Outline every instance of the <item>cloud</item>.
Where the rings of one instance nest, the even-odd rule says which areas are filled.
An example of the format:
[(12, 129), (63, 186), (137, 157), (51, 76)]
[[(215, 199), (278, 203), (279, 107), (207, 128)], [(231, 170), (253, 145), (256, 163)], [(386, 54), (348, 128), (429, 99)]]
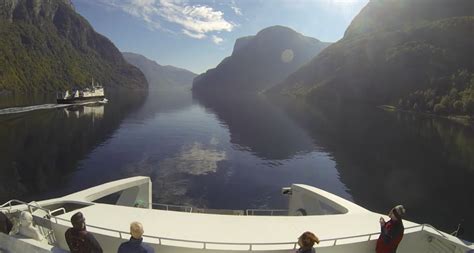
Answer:
[(182, 30), (183, 34), (184, 34), (190, 37), (197, 39), (202, 39), (208, 37), (203, 33), (194, 33), (189, 31), (185, 29)]
[(191, 145), (183, 147), (180, 153), (175, 157), (165, 159), (161, 162), (159, 167), (164, 171), (168, 170), (168, 169), (174, 173), (184, 173), (192, 175), (204, 175), (216, 172), (218, 167), (218, 163), (222, 161), (227, 159), (226, 152), (224, 151), (219, 151), (212, 148), (207, 147), (200, 143), (196, 142)]
[(232, 0), (231, 4), (230, 8), (231, 6), (231, 8), (234, 12), (236, 14), (240, 16), (244, 15), (243, 14), (241, 10), (236, 4), (234, 0)]
[(206, 5), (195, 5), (191, 4), (186, 0), (99, 0), (101, 4), (119, 9), (133, 16), (141, 19), (147, 23), (152, 30), (159, 29), (163, 29), (164, 23), (169, 23), (180, 26), (182, 33), (190, 37), (198, 39), (206, 38), (208, 33), (225, 31), (230, 32), (236, 25), (227, 21), (224, 17), (224, 13)]
[(215, 35), (212, 35), (212, 41), (216, 44), (218, 45), (222, 43), (223, 42), (223, 38), (221, 38)]

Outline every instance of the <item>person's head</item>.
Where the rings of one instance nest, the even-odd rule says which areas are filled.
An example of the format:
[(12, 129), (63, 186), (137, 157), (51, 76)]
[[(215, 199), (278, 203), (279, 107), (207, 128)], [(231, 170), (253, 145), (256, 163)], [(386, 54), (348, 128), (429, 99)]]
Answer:
[(316, 235), (311, 232), (307, 231), (308, 232), (304, 232), (298, 239), (298, 242), (299, 246), (305, 249), (311, 248), (313, 247), (315, 243), (319, 244), (319, 239)]
[(406, 209), (402, 206), (404, 205), (398, 205), (391, 209), (388, 216), (392, 219), (395, 220), (400, 220), (404, 217)]
[(144, 230), (142, 224), (138, 222), (132, 222), (130, 225), (130, 232), (132, 237), (136, 239), (141, 239), (144, 232)]
[(29, 212), (25, 211), (22, 211), (20, 214), (20, 224), (23, 226), (27, 226), (31, 225), (33, 221), (33, 217), (32, 216)]
[(85, 229), (85, 219), (82, 213), (80, 212), (76, 212), (71, 218), (71, 222), (74, 228), (79, 229)]

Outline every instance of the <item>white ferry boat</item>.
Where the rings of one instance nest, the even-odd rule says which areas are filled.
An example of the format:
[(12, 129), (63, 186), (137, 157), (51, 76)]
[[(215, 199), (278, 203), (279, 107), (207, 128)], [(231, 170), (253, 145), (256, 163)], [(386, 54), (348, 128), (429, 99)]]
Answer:
[[(21, 211), (32, 213), (34, 225), (45, 239), (41, 242), (24, 236), (12, 235), (15, 229), (8, 235), (0, 233), (0, 252), (69, 252), (65, 239), (65, 231), (71, 226), (70, 217), (80, 210), (86, 219), (88, 232), (92, 232), (105, 252), (116, 252), (120, 244), (130, 239), (129, 226), (132, 221), (140, 221), (144, 226), (145, 232), (144, 241), (154, 248), (157, 253), (210, 253), (237, 252), (283, 253), (296, 252), (298, 236), (305, 231), (312, 231), (322, 240), (316, 247), (317, 253), (361, 253), (374, 252), (380, 228), (379, 221), (381, 214), (372, 212), (351, 202), (317, 188), (308, 185), (294, 184), (282, 190), (289, 198), (288, 210), (248, 210), (231, 214), (204, 213), (191, 207), (186, 207), (155, 204), (151, 203), (152, 183), (148, 177), (131, 177), (101, 185), (59, 198), (36, 202), (27, 203), (17, 200), (12, 200), (0, 206), (0, 210), (16, 221)], [(441, 231), (428, 224), (419, 224), (404, 220), (405, 234), (397, 252), (402, 253), (427, 253), (442, 252), (465, 253), (474, 250), (473, 244)], [(116, 196), (115, 204), (104, 204), (97, 200), (107, 197)]]
[(97, 102), (101, 101), (106, 100), (105, 96), (104, 89), (101, 85), (94, 83), (94, 81), (92, 78), (91, 87), (87, 88), (81, 90), (77, 89), (71, 91), (67, 90), (63, 92), (57, 92), (57, 103), (62, 104), (68, 104), (88, 102), (97, 101)]

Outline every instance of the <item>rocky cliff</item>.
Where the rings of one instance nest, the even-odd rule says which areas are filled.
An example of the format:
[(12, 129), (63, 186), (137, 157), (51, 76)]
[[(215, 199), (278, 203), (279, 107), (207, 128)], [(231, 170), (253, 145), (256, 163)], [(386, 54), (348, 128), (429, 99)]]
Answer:
[(91, 25), (83, 17), (76, 13), (70, 0), (3, 0), (0, 4), (0, 90), (27, 92), (28, 91), (51, 91), (76, 86), (81, 87), (89, 85), (92, 78), (109, 88), (122, 87), (143, 89), (147, 87), (147, 81), (139, 69), (126, 62), (119, 51), (110, 40), (94, 31)]

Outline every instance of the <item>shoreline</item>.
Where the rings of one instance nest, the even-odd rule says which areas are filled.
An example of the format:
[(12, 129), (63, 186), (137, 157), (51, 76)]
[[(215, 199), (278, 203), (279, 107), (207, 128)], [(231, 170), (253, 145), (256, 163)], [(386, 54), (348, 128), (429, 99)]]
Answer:
[(395, 106), (391, 105), (378, 105), (380, 106), (376, 106), (376, 107), (385, 111), (392, 112), (397, 112), (395, 111), (414, 114), (418, 114), (431, 117), (447, 119), (464, 125), (474, 127), (474, 118), (466, 115), (439, 115), (427, 112), (421, 112), (406, 110), (400, 109)]

